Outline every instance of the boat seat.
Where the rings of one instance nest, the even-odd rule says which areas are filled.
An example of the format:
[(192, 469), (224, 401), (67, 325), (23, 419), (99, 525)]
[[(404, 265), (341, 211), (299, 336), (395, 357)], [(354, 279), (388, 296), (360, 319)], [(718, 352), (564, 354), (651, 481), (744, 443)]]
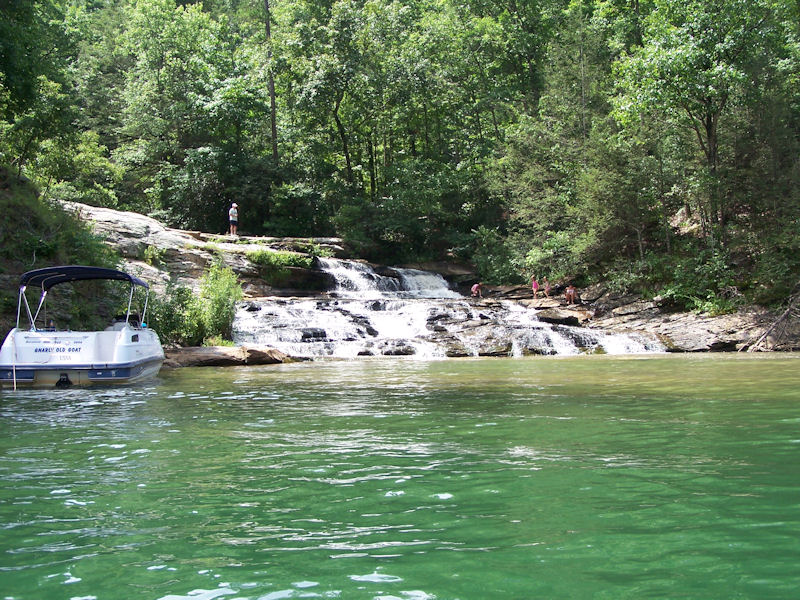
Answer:
[[(130, 326), (136, 328), (140, 327), (140, 314), (131, 312), (128, 322)], [(125, 323), (126, 319), (126, 314), (120, 314), (113, 317), (112, 327), (118, 323)]]

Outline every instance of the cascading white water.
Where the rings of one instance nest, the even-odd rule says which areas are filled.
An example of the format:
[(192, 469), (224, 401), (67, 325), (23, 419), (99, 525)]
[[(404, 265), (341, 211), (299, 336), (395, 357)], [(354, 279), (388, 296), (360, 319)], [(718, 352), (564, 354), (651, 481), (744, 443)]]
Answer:
[(582, 328), (548, 324), (538, 320), (534, 310), (510, 301), (476, 301), (465, 298), (451, 289), (440, 275), (418, 270), (393, 268), (380, 275), (368, 265), (354, 261), (320, 259), (321, 267), (335, 278), (338, 287), (328, 296), (315, 299), (294, 299), (280, 298), (245, 301), (238, 306), (234, 326), (234, 341), (240, 344), (274, 347), (292, 356), (316, 358), (328, 357), (353, 358), (358, 356), (411, 355), (422, 358), (453, 356), (520, 356), (526, 354), (557, 354), (566, 355), (597, 351), (620, 354), (664, 351), (660, 343), (637, 336), (613, 334)]
[(391, 297), (396, 298), (461, 298), (459, 293), (450, 289), (445, 279), (439, 274), (427, 271), (403, 268), (391, 268), (393, 276), (377, 274), (369, 265), (355, 261), (319, 258), (319, 262), (322, 268), (333, 276), (337, 283), (335, 292), (338, 297), (373, 298)]

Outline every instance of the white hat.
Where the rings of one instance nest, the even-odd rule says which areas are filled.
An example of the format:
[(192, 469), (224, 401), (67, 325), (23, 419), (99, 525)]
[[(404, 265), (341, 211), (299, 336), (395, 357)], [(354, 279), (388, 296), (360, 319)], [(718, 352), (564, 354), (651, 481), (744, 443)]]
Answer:
[(234, 207), (238, 207), (238, 204), (234, 202), (233, 204), (232, 202), (232, 206)]

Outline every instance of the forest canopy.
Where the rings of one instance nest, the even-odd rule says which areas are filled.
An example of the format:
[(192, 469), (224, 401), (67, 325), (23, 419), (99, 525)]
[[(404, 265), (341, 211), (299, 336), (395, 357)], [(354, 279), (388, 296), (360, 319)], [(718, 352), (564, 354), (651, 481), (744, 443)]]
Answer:
[(394, 262), (445, 258), (471, 261), (487, 283), (520, 283), (537, 273), (557, 282), (602, 280), (613, 288), (660, 296), (683, 307), (726, 310), (743, 301), (778, 302), (795, 286), (800, 266), (800, 4), (787, 0), (208, 0), (194, 3), (172, 0), (11, 0), (3, 3), (0, 25), (0, 163), (35, 182), (45, 200), (70, 200), (151, 214), (174, 226), (222, 233), (227, 227), (227, 207), (237, 201), (241, 217), (240, 234), (344, 237), (365, 257)]

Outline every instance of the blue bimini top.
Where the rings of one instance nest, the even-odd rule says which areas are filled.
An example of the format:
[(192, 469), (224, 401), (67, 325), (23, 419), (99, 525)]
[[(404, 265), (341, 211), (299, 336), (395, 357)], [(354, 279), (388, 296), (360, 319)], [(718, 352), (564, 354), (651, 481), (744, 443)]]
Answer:
[(149, 289), (149, 285), (144, 281), (125, 272), (113, 269), (91, 266), (70, 265), (49, 267), (30, 271), (23, 274), (20, 279), (20, 288), (30, 285), (40, 287), (44, 292), (59, 284), (83, 280), (94, 280), (99, 279), (127, 281), (133, 284)]

